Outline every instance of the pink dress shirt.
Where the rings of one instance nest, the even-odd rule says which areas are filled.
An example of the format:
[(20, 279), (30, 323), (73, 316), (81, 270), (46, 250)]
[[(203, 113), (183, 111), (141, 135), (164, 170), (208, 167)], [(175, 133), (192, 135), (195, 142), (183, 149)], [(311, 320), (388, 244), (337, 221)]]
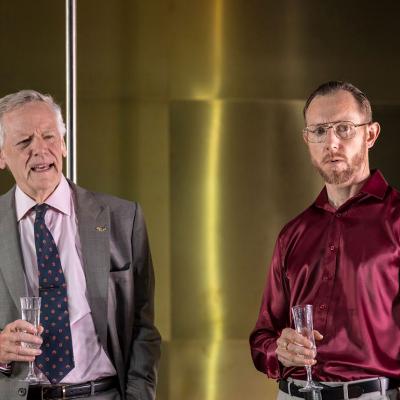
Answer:
[[(91, 312), (86, 295), (86, 281), (83, 268), (81, 253), (81, 247), (78, 229), (73, 196), (71, 189), (66, 179), (62, 176), (60, 183), (56, 189), (45, 202), (51, 207), (45, 215), (45, 223), (52, 234), (59, 251), (61, 262), (67, 285), (70, 320), (75, 364), (75, 368), (60, 382), (65, 383), (80, 383), (95, 380), (103, 377), (116, 375), (116, 371), (101, 345), (95, 330)], [(32, 209), (37, 203), (28, 196), (17, 186), (15, 194), (16, 204), (16, 210), (25, 271), (27, 292), (30, 295), (38, 295), (38, 270), (34, 239), (34, 227), (35, 213)]]

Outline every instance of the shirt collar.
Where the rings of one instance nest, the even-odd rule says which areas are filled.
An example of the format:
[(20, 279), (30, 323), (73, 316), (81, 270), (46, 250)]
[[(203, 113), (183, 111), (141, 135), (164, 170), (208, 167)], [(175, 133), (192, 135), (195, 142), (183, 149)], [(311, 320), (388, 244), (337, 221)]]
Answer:
[[(387, 189), (389, 185), (379, 170), (372, 170), (370, 176), (367, 180), (362, 187), (360, 191), (356, 196), (360, 198), (360, 195), (369, 195), (377, 198), (381, 200), (383, 199)], [(325, 186), (318, 196), (314, 203), (317, 207), (332, 211), (336, 211), (329, 203), (326, 188)]]
[[(45, 203), (70, 217), (71, 213), (71, 190), (67, 181), (62, 174), (61, 179), (59, 184), (53, 193), (46, 199)], [(35, 201), (21, 190), (17, 184), (15, 194), (16, 209), (17, 219), (18, 223), (36, 204)]]

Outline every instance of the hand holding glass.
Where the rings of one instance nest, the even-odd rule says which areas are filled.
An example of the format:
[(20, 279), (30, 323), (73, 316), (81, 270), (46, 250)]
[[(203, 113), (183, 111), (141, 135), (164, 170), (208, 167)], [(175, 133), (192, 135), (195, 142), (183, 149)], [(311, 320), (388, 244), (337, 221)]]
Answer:
[[(30, 323), (35, 327), (37, 331), (39, 330), (40, 320), (40, 315), (41, 297), (20, 297), (21, 307), (22, 319)], [(34, 361), (29, 362), (29, 367), (28, 374), (25, 380), (31, 383), (38, 383), (42, 380), (35, 374), (34, 367)], [(31, 347), (35, 348), (37, 346), (27, 343), (22, 344), (27, 347)]]
[[(312, 350), (316, 353), (316, 348), (314, 335), (313, 330), (313, 310), (312, 305), (300, 305), (292, 307), (292, 313), (294, 321), (296, 331), (309, 340), (312, 344)], [(307, 373), (307, 385), (303, 388), (299, 389), (300, 392), (308, 392), (316, 390), (321, 390), (322, 386), (319, 385), (312, 380), (312, 373), (310, 364), (305, 366)]]

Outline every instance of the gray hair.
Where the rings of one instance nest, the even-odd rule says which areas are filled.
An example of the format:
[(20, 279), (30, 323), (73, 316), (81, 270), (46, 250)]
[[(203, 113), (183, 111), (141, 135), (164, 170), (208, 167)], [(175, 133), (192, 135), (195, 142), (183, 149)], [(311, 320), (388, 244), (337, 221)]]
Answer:
[(62, 115), (60, 106), (57, 104), (51, 96), (47, 94), (45, 95), (41, 93), (34, 90), (21, 90), (21, 91), (7, 95), (1, 98), (0, 99), (0, 149), (2, 148), (4, 141), (6, 132), (4, 127), (3, 118), (5, 114), (14, 110), (28, 103), (33, 102), (44, 102), (49, 105), (55, 114), (58, 129), (61, 136), (65, 136), (66, 130)]

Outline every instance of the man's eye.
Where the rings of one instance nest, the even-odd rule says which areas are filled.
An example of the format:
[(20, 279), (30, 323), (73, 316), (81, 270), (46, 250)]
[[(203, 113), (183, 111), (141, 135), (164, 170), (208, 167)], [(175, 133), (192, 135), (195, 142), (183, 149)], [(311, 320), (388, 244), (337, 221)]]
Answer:
[(326, 132), (326, 128), (324, 127), (317, 127), (317, 128), (313, 130), (313, 133), (318, 136), (323, 136)]
[(340, 124), (336, 125), (336, 132), (340, 134), (347, 134), (349, 132), (350, 128), (348, 124)]
[(28, 138), (26, 139), (25, 139), (17, 143), (18, 146), (24, 147), (28, 146), (31, 140)]

